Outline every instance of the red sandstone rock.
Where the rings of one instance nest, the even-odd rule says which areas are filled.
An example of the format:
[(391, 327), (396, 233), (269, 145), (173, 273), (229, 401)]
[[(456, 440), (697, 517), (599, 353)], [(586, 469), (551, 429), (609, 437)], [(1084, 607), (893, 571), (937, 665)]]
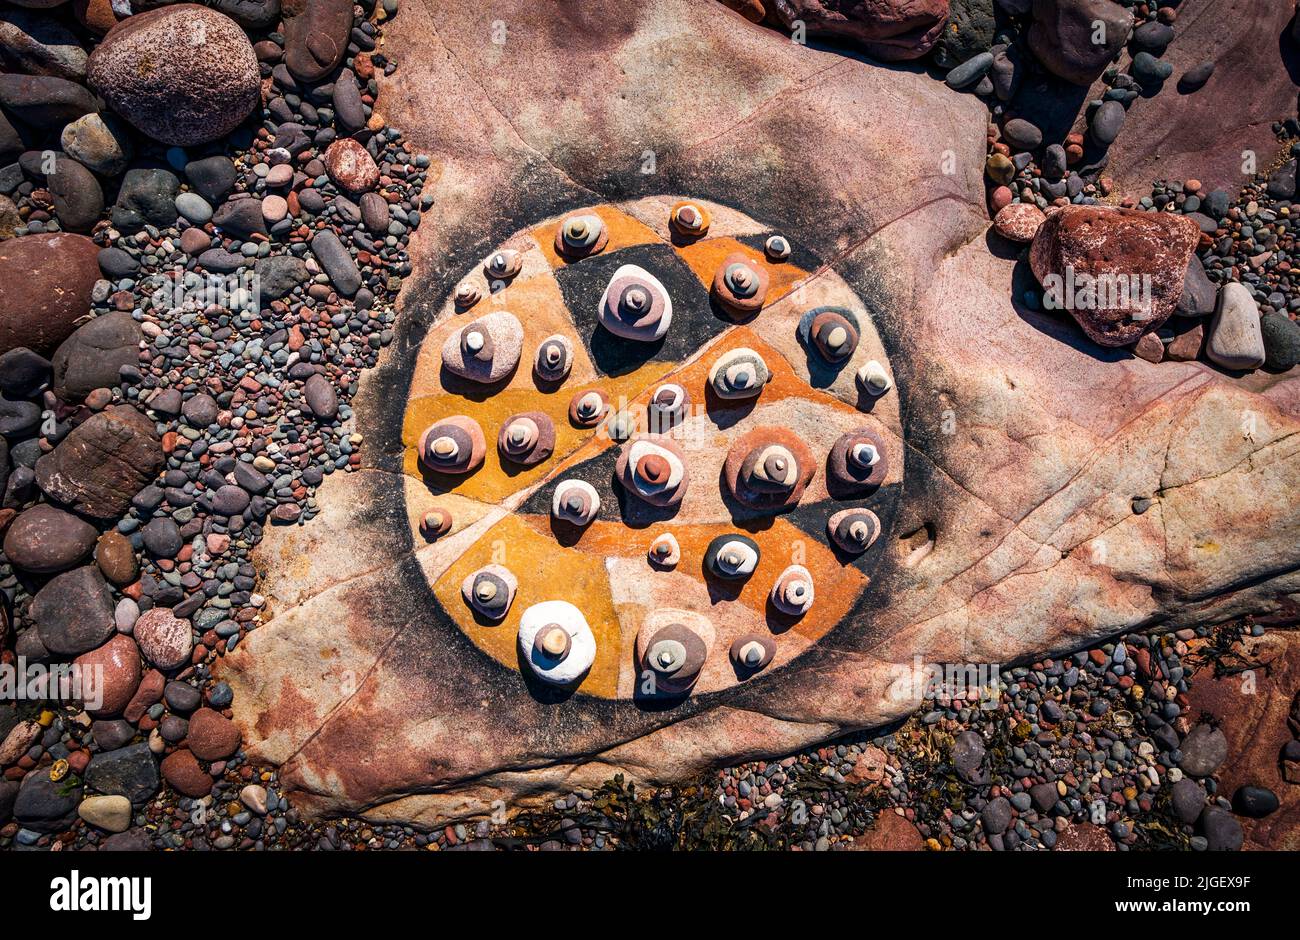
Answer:
[(101, 702), (99, 708), (91, 708), (92, 702), (86, 701), (87, 711), (94, 717), (114, 716), (122, 712), (132, 700), (140, 684), (141, 666), (139, 654), (134, 640), (129, 636), (117, 634), (102, 646), (78, 657), (73, 663), (81, 670), (103, 670), (96, 677), (96, 691), (100, 694)]
[(1217, 678), (1212, 668), (1199, 671), (1191, 689), (1186, 713), (1192, 722), (1213, 716), (1228, 743), (1228, 758), (1217, 771), (1220, 794), (1231, 794), (1244, 785), (1270, 788), (1279, 798), (1280, 808), (1262, 819), (1239, 818), (1245, 837), (1245, 848), (1273, 851), (1295, 851), (1300, 848), (1300, 787), (1286, 780), (1287, 769), (1280, 757), (1283, 748), (1300, 727), (1300, 721), (1288, 721), (1300, 703), (1300, 636), (1290, 631), (1274, 631), (1257, 638), (1247, 637), (1230, 648), (1231, 659), (1249, 670), (1256, 683), (1243, 695), (1242, 674), (1235, 672)]
[(1013, 203), (1007, 205), (998, 212), (994, 221), (994, 226), (998, 233), (1009, 240), (1024, 244), (1031, 242), (1039, 227), (1045, 219), (1044, 213), (1036, 206), (1030, 203)]
[(151, 706), (161, 700), (166, 681), (165, 675), (156, 670), (150, 670), (139, 683), (135, 693), (123, 711), (123, 717), (130, 722), (139, 722)]
[[(601, 179), (625, 170), (627, 141), (634, 132), (675, 150), (683, 178), (725, 181), (761, 197), (764, 215), (828, 266), (814, 290), (840, 270), (881, 271), (879, 307), (890, 312), (890, 369), (904, 361), (911, 379), (869, 404), (876, 419), (912, 403), (908, 440), (935, 469), (912, 481), (886, 543), (899, 562), (872, 568), (873, 616), (840, 625), (831, 655), (780, 663), (745, 691), (743, 710), (700, 700), (697, 711), (647, 715), (632, 703), (540, 702), (498, 670), (467, 661), (463, 643), (432, 642), (400, 605), (410, 532), (371, 511), (385, 474), (334, 474), (320, 493), (322, 516), (306, 527), (273, 527), (260, 549), (273, 618), (220, 660), (219, 675), (231, 682), (246, 752), (281, 766), (280, 782), (307, 814), (361, 812), (427, 820), (486, 809), (491, 800), (599, 785), (615, 767), (648, 784), (674, 782), (747, 755), (788, 753), (853, 729), (880, 725), (917, 707), (889, 692), (897, 666), (913, 662), (1005, 661), (1049, 649), (1079, 648), (1145, 623), (1184, 627), (1272, 601), (1300, 556), (1286, 494), (1297, 486), (1300, 463), (1279, 453), (1275, 441), (1297, 430), (1295, 381), (1260, 374), (1256, 386), (1176, 362), (1153, 368), (1126, 355), (1098, 356), (1060, 339), (1061, 324), (1014, 306), (1014, 260), (987, 250), (988, 198), (979, 174), (943, 175), (936, 157), (951, 147), (961, 166), (978, 167), (986, 155), (987, 110), (974, 95), (954, 95), (926, 76), (853, 64), (692, 0), (658, 0), (653, 9), (603, 0), (554, 7), (504, 0), (513, 42), (527, 42), (527, 54), (482, 62), (478, 12), (446, 0), (424, 0), (440, 29), (396, 31), (386, 38), (410, 92), (389, 101), (388, 114), (422, 149), (446, 155), (445, 171), (430, 184), (442, 208), (439, 225), (423, 229), (415, 263), (433, 265), (459, 252), (457, 236), (490, 212), (532, 214), (536, 193), (517, 192), (540, 151), (574, 179)], [(643, 103), (610, 92), (642, 80), (618, 70), (651, 37), (669, 47), (706, 50), (690, 68), (654, 72), (656, 98), (675, 121), (646, 123)], [(780, 372), (803, 367), (805, 357), (778, 302), (752, 324), (788, 350)], [(579, 107), (539, 111), (513, 92), (539, 82), (570, 88)], [(462, 88), (473, 122), (431, 121), (427, 104), (451, 86)], [(384, 445), (400, 441), (375, 423), (376, 407), (358, 404), (358, 430)], [(1161, 484), (1164, 513), (1133, 514), (1129, 497)], [(420, 548), (435, 569), (459, 554), (454, 536)], [(783, 421), (814, 435), (798, 418), (809, 401), (793, 386)], [(942, 400), (970, 434), (945, 431), (941, 410), (913, 403)], [(576, 29), (598, 20), (606, 27), (590, 45), (568, 42)], [(650, 570), (640, 558), (658, 528), (635, 532), (638, 577)], [(851, 369), (827, 391), (858, 401)], [(661, 225), (671, 197), (642, 205), (649, 222)], [(1254, 438), (1240, 433), (1240, 415), (1247, 409), (1261, 416)], [(1106, 565), (1087, 540), (1105, 533)], [(801, 172), (778, 174), (755, 151)], [(836, 589), (828, 578), (817, 584), (819, 604)], [(534, 149), (497, 147), (519, 135)], [(765, 391), (756, 409), (782, 407)], [(426, 506), (408, 503), (413, 527)], [(764, 82), (735, 82), (738, 68)], [(1222, 550), (1205, 551), (1206, 531)]]
[(854, 839), (853, 848), (862, 851), (924, 851), (926, 847), (924, 839), (914, 825), (906, 819), (892, 812), (883, 812), (877, 819), (871, 829)]
[(1115, 851), (1114, 842), (1104, 830), (1090, 823), (1072, 823), (1060, 832), (1054, 851)]
[(97, 260), (99, 248), (90, 239), (80, 235), (59, 233), (31, 235), (0, 241), (0, 353), (23, 345), (44, 356), (49, 356), (74, 330), (76, 321), (89, 313), (92, 288), (101, 275)]
[(763, 20), (766, 12), (762, 0), (722, 0), (724, 5), (739, 13), (752, 22), (759, 23)]
[(1068, 309), (1091, 339), (1104, 346), (1125, 346), (1136, 342), (1142, 334), (1156, 329), (1170, 317), (1181, 294), (1188, 261), (1201, 235), (1193, 221), (1174, 214), (1091, 206), (1067, 206), (1047, 218), (1034, 237), (1030, 257), (1031, 268), (1044, 287), (1045, 305)]
[[(1086, 86), (1099, 77), (1127, 40), (1133, 24), (1133, 14), (1113, 0), (1033, 0), (1033, 21), (1028, 34), (1029, 44), (1039, 61), (1050, 71), (1071, 82)], [(1099, 23), (1104, 25), (1104, 30), (1097, 29)]]
[(217, 712), (205, 707), (196, 711), (189, 720), (187, 743), (192, 752), (201, 759), (211, 761), (225, 759), (234, 754), (240, 743), (240, 733), (235, 724)]
[(859, 43), (870, 55), (885, 61), (915, 59), (929, 51), (941, 34), (949, 12), (949, 0), (773, 0), (772, 11), (786, 28), (794, 28), (795, 22), (803, 22), (809, 36), (822, 36)]
[(36, 461), (36, 482), (47, 495), (84, 515), (100, 519), (114, 519), (126, 510), (132, 497), (155, 475), (165, 459), (154, 431), (154, 423), (130, 406), (121, 405), (96, 414), (74, 429), (55, 450)]
[(355, 195), (369, 191), (377, 184), (379, 175), (378, 167), (364, 146), (349, 137), (335, 141), (329, 146), (324, 156), (325, 167), (330, 178), (335, 184), (349, 193)]
[(192, 798), (198, 798), (207, 795), (212, 786), (212, 779), (200, 765), (193, 754), (188, 750), (180, 749), (161, 760), (160, 769), (165, 780), (179, 792)]
[(1134, 354), (1140, 358), (1152, 363), (1159, 363), (1165, 356), (1165, 345), (1155, 333), (1144, 333), (1133, 347)]

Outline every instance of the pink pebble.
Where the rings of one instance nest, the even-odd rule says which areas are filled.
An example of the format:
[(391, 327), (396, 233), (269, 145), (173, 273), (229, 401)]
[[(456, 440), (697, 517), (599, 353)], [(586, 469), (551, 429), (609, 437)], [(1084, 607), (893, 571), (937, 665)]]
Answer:
[(262, 201), (262, 213), (266, 222), (273, 224), (279, 222), (288, 215), (288, 205), (285, 199), (277, 195), (267, 195)]
[(1013, 198), (1013, 194), (1009, 187), (1003, 186), (998, 186), (992, 192), (990, 196), (990, 203), (991, 211), (994, 216), (1005, 207), (1010, 204)]
[(292, 182), (293, 176), (293, 169), (291, 165), (287, 164), (281, 164), (271, 168), (265, 179), (266, 185), (272, 187), (280, 187), (288, 185)]

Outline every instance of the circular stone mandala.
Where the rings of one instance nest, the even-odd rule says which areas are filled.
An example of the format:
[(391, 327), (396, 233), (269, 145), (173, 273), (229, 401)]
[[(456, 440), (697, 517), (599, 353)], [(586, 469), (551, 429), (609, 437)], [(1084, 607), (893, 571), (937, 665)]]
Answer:
[(905, 458), (892, 371), (867, 307), (845, 281), (777, 231), (716, 202), (656, 197), (580, 208), (515, 234), (466, 272), (432, 319), (411, 374), (403, 422), (406, 509), (435, 605), (479, 650), (544, 700), (570, 694), (645, 702), (706, 695), (777, 672), (856, 615), (892, 522)]

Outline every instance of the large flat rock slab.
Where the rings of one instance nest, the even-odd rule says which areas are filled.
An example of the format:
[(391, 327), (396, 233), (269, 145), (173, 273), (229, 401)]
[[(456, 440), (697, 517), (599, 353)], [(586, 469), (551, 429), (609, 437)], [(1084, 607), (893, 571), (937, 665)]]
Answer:
[[(987, 111), (926, 76), (797, 46), (708, 0), (668, 0), (646, 8), (602, 2), (556, 8), (505, 2), (492, 12), (507, 28), (500, 44), (480, 11), (429, 0), (407, 6), (384, 46), (402, 65), (383, 85), (378, 109), (432, 160), (427, 186), (436, 207), (418, 233), (397, 338), (354, 400), (365, 468), (330, 477), (319, 493), (323, 515), (306, 526), (270, 529), (260, 551), (271, 618), (224, 660), (248, 752), (277, 765), (297, 807), (430, 824), (600, 783), (619, 771), (640, 782), (669, 782), (713, 766), (779, 753), (903, 716), (921, 704), (916, 672), (924, 663), (1014, 662), (1150, 626), (1178, 627), (1272, 608), (1299, 588), (1300, 382), (1294, 374), (1232, 378), (1199, 363), (1151, 363), (1086, 342), (1071, 321), (1018, 308), (1028, 264), (989, 246), (982, 179)], [(634, 404), (661, 381), (677, 381), (705, 406), (684, 450), (692, 481), (677, 516), (641, 516), (617, 500), (612, 442), (568, 426), (565, 414), (571, 392), (598, 385)], [(589, 614), (599, 658), (578, 688), (561, 695), (530, 681), (512, 646), (519, 610), (495, 627), (474, 621), (458, 596), (461, 577), (483, 563), (504, 564), (519, 576), (518, 607), (548, 598), (570, 600)], [(726, 500), (719, 474), (730, 441), (761, 423), (796, 428), (818, 459), (817, 473), (796, 510), (775, 517), (751, 516)], [(647, 701), (634, 693), (633, 640), (640, 621), (663, 606), (703, 611), (719, 635), (696, 692), (676, 702)], [(603, 350), (593, 308), (610, 264), (638, 257), (674, 294), (674, 325), (663, 345), (629, 362)], [(520, 368), (491, 389), (467, 388), (437, 367), (445, 338), (486, 312), (511, 309), (525, 330)], [(864, 328), (852, 367), (877, 358), (896, 384), (882, 399), (866, 400), (850, 376), (818, 374), (794, 336), (800, 312), (825, 303), (852, 309)], [(891, 473), (874, 496), (840, 503), (826, 490), (824, 456), (833, 436), (860, 423), (882, 435)], [(479, 420), (490, 450), (482, 470), (456, 482), (429, 476), (414, 453), (423, 426), (455, 412)], [(711, 274), (733, 248), (754, 252), (774, 284), (762, 313), (732, 324), (709, 303)], [(735, 346), (760, 350), (774, 377), (752, 409), (718, 408), (703, 391), (709, 364)], [(556, 455), (534, 470), (507, 474), (495, 454), (496, 429), (508, 415), (529, 410), (555, 417)], [(719, 594), (700, 572), (701, 547), (718, 531), (744, 531), (763, 549), (755, 584)], [(559, 538), (545, 515), (551, 487), (575, 475), (601, 491), (604, 513), (576, 539)], [(812, 571), (819, 595), (805, 623), (780, 624), (761, 602), (773, 576), (797, 558)], [(611, 238), (603, 253), (571, 263), (546, 250), (561, 217), (577, 210), (600, 213)], [(878, 543), (856, 560), (829, 549), (824, 521), (841, 506), (871, 506), (882, 522)], [(572, 377), (555, 392), (539, 388), (528, 373), (537, 342), (556, 331), (573, 338)], [(725, 665), (726, 642), (746, 630), (771, 635), (779, 655), (764, 672), (742, 679)], [(680, 198), (707, 205), (714, 221), (706, 239), (675, 240), (666, 219)], [(669, 573), (643, 563), (652, 536), (677, 531), (684, 563)], [(481, 266), (500, 248), (520, 251), (521, 273), (493, 293)], [(437, 507), (452, 516), (451, 531), (429, 543), (417, 529), (424, 512)], [(796, 249), (787, 262), (762, 261), (763, 239), (775, 231)], [(467, 313), (450, 300), (467, 280), (484, 294)]]

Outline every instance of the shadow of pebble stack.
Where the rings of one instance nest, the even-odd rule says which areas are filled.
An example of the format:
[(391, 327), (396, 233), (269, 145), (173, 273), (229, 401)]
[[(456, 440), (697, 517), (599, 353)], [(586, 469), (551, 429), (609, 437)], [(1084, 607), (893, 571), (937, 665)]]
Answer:
[(429, 205), (419, 197), (428, 164), (372, 111), (380, 79), (396, 67), (376, 47), (379, 24), (396, 13), (396, 1), (309, 0), (283, 12), (279, 0), (215, 0), (162, 7), (121, 19), (109, 3), (76, 4), (76, 30), (60, 10), (4, 8), (0, 16), (0, 357), (0, 639), (29, 663), (68, 663), (103, 671), (103, 695), (94, 701), (6, 702), (0, 709), (0, 847), (47, 848), (52, 842), (109, 847), (261, 847), (282, 839), (294, 814), (276, 791), (274, 774), (243, 762), (227, 684), (213, 680), (209, 666), (259, 623), (262, 607), (250, 554), (267, 525), (300, 525), (318, 512), (313, 493), (327, 475), (361, 465), (348, 400), (392, 336), (393, 298), (411, 267), (405, 246)]

